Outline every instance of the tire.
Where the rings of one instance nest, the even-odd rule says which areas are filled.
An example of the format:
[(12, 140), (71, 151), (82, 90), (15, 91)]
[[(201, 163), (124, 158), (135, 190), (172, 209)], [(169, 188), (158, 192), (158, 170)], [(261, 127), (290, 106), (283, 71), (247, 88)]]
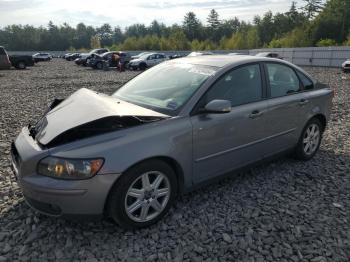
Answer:
[[(295, 150), (295, 157), (300, 160), (306, 161), (309, 160), (314, 157), (314, 156), (317, 152), (321, 143), (323, 132), (325, 127), (322, 124), (317, 118), (312, 118), (305, 126), (299, 139), (297, 146)], [(316, 135), (318, 131), (318, 138), (316, 138)], [(315, 131), (311, 131), (314, 129), (315, 127)], [(314, 135), (312, 135), (312, 132), (314, 132)]]
[(97, 69), (101, 70), (103, 67), (103, 66), (102, 62), (98, 62), (96, 65), (96, 69)]
[(15, 67), (18, 69), (22, 69), (20, 70), (26, 69), (26, 65), (24, 61), (19, 61), (16, 65)]
[(146, 65), (145, 63), (142, 63), (139, 65), (139, 69), (143, 71), (144, 70), (145, 70), (147, 66)]
[[(175, 198), (177, 191), (177, 179), (174, 171), (169, 165), (162, 161), (158, 160), (149, 160), (133, 167), (123, 174), (110, 191), (107, 207), (107, 211), (110, 217), (123, 228), (127, 229), (147, 227), (157, 222), (167, 213)], [(149, 190), (144, 191), (144, 181), (148, 180), (144, 177), (148, 177), (149, 184)], [(157, 192), (163, 194), (157, 197)], [(160, 183), (156, 186), (156, 181)], [(134, 210), (129, 210), (133, 207)], [(154, 191), (151, 191), (153, 187)]]

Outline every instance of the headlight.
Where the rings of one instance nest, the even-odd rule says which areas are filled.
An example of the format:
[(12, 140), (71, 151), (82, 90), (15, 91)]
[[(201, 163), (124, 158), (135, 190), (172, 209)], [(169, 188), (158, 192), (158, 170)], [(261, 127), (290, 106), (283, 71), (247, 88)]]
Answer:
[(52, 157), (46, 157), (39, 162), (37, 169), (38, 173), (42, 175), (56, 178), (77, 180), (81, 179), (85, 179), (93, 177), (101, 168), (105, 160), (101, 159), (68, 159)]

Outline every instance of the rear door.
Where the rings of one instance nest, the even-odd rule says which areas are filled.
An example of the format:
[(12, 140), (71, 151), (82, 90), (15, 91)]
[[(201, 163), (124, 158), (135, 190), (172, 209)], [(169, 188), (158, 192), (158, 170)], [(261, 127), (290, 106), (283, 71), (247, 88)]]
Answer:
[(306, 95), (303, 91), (302, 85), (294, 69), (288, 65), (276, 62), (265, 62), (265, 71), (268, 87), (268, 107), (266, 113), (266, 127), (268, 134), (267, 146), (265, 149), (265, 157), (285, 150), (291, 148), (297, 144), (301, 130), (303, 127), (303, 118), (308, 112), (307, 108), (308, 100)]
[(192, 116), (191, 120), (193, 127), (193, 138), (194, 178), (195, 182), (200, 182), (261, 159), (263, 155), (264, 141), (266, 135), (265, 128), (265, 117), (264, 113), (268, 102), (264, 99), (264, 87), (262, 79), (261, 68), (259, 64), (250, 64), (232, 70), (222, 76), (208, 91), (199, 102), (198, 108), (203, 108), (208, 102), (218, 99), (231, 101), (232, 107), (231, 112), (222, 114), (199, 113)]

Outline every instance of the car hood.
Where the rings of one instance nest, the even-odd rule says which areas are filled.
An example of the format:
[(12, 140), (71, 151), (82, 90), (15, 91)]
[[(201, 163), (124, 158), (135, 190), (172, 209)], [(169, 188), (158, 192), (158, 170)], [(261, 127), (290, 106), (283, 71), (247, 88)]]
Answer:
[(36, 125), (30, 128), (31, 135), (43, 146), (51, 147), (93, 136), (151, 122), (158, 121), (169, 117), (169, 116), (129, 103), (107, 95), (97, 93), (88, 89), (82, 88), (74, 93), (65, 100), (55, 100), (53, 104), (50, 108), (52, 108)]
[(144, 60), (137, 58), (139, 59), (133, 59), (129, 62), (132, 63), (138, 63)]

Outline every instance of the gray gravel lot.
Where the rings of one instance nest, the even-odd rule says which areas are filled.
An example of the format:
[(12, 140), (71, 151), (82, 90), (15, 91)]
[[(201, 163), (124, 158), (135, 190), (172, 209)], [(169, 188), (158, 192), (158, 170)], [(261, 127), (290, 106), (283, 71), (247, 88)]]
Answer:
[(80, 88), (85, 87), (111, 94), (116, 88), (136, 74), (132, 72), (118, 73), (113, 71), (103, 72), (76, 66), (72, 63), (61, 60), (55, 60), (47, 63), (41, 63), (24, 71), (12, 70), (0, 71), (0, 204), (0, 261), (159, 261), (319, 261), (350, 261), (350, 74), (343, 74), (339, 69), (307, 68), (310, 73), (320, 80), (331, 83), (336, 92), (332, 117), (319, 152), (314, 159), (308, 162), (300, 162), (286, 157), (257, 167), (231, 178), (180, 197), (164, 219), (152, 227), (136, 231), (124, 231), (108, 220), (81, 223), (50, 218), (34, 212), (25, 204), (20, 191), (11, 177), (9, 158), (10, 141), (17, 135), (21, 127), (40, 116), (48, 103), (55, 97), (65, 97)]

